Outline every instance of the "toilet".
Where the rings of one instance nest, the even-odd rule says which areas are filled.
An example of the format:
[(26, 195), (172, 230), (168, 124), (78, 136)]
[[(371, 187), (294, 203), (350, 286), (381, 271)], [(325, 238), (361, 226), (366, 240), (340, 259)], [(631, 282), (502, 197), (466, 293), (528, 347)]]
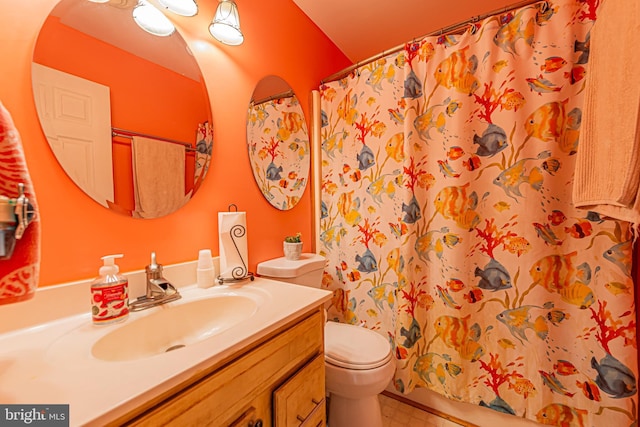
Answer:
[[(329, 395), (329, 406), (328, 423), (330, 427), (382, 427), (382, 419), (378, 396), (390, 382), (395, 371), (395, 365), (390, 344), (383, 336), (378, 333), (363, 327), (327, 320), (324, 331), (325, 349), (325, 371), (326, 389)], [(257, 265), (257, 275), (264, 277), (296, 284), (320, 288), (326, 259), (320, 255), (304, 253), (299, 260), (292, 261), (282, 257), (262, 262)]]

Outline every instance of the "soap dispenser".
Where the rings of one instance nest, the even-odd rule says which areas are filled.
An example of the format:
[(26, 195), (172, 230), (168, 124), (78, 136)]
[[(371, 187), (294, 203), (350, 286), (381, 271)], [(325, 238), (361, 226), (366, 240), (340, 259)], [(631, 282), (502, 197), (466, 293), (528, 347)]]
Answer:
[(129, 316), (128, 297), (128, 282), (127, 278), (119, 273), (119, 267), (115, 263), (115, 259), (123, 257), (122, 253), (114, 255), (108, 255), (101, 258), (104, 264), (99, 270), (99, 276), (91, 284), (92, 319), (94, 324), (101, 325), (123, 321)]

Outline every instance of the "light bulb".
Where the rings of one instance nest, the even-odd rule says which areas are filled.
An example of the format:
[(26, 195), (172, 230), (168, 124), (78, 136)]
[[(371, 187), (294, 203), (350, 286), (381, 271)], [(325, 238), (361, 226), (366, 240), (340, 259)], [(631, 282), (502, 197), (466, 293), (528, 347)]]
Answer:
[(240, 28), (239, 16), (236, 4), (233, 0), (221, 0), (218, 6), (213, 20), (209, 27), (210, 32), (214, 38), (223, 43), (229, 45), (239, 45), (243, 43), (244, 38)]
[(160, 11), (145, 0), (139, 0), (137, 5), (133, 8), (133, 18), (140, 28), (151, 34), (158, 36), (170, 36), (175, 30), (175, 28), (171, 21)]

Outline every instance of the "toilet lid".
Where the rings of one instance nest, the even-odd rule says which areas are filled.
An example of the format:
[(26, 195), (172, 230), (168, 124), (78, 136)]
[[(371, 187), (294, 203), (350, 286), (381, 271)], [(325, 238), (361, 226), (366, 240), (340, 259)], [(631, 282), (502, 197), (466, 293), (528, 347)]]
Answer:
[(372, 369), (383, 365), (391, 359), (391, 347), (387, 340), (378, 333), (363, 327), (338, 322), (328, 321), (325, 325), (325, 361), (334, 365), (350, 369), (362, 370), (367, 369)]

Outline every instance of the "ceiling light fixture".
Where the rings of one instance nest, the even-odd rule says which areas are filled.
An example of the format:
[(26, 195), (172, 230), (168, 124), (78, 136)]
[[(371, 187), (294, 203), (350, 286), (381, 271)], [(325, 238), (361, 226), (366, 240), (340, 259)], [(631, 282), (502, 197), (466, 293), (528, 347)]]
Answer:
[(238, 10), (234, 0), (220, 0), (213, 20), (209, 27), (209, 30), (212, 36), (219, 41), (225, 44), (235, 46), (242, 44), (244, 40), (243, 34), (240, 29), (240, 24)]
[(158, 36), (170, 36), (175, 30), (175, 28), (171, 21), (159, 10), (153, 6), (146, 0), (139, 0), (133, 11), (133, 18), (140, 28), (149, 33)]
[(198, 8), (197, 4), (195, 0), (158, 0), (159, 4), (164, 7), (168, 10), (176, 14), (189, 17), (196, 15), (198, 12)]

